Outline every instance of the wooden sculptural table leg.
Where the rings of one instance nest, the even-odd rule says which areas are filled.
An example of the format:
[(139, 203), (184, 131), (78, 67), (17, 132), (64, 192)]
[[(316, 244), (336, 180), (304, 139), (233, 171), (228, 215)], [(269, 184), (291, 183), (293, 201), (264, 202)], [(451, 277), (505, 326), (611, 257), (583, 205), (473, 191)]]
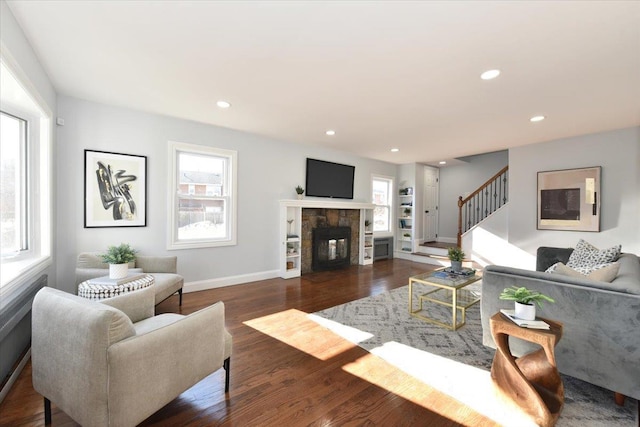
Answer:
[[(498, 313), (490, 319), (492, 335), (497, 347), (491, 370), (491, 376), (498, 387), (525, 411), (534, 418), (535, 422), (542, 427), (555, 425), (564, 403), (564, 388), (556, 366), (554, 348), (562, 333), (562, 326), (558, 323), (546, 321), (552, 325), (551, 331), (545, 331), (521, 328)], [(538, 344), (543, 348), (518, 358), (512, 355), (509, 346), (509, 336), (514, 336)]]

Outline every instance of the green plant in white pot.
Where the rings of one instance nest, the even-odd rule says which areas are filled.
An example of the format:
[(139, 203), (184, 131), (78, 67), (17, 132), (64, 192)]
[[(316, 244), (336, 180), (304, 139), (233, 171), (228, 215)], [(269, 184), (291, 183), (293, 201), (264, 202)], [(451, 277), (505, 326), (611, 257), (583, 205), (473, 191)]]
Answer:
[(536, 307), (534, 303), (541, 307), (544, 300), (551, 303), (555, 303), (555, 300), (537, 291), (528, 289), (524, 287), (513, 286), (503, 290), (499, 297), (502, 300), (510, 300), (515, 302), (515, 317), (525, 320), (535, 320), (536, 314)]
[(296, 186), (295, 190), (297, 194), (297, 198), (299, 199), (301, 199), (303, 198), (304, 188), (299, 185), (297, 186)]
[(448, 249), (448, 257), (451, 262), (451, 268), (454, 272), (458, 272), (462, 271), (462, 261), (464, 260), (465, 254), (461, 248), (457, 247), (452, 247)]
[(102, 262), (109, 264), (109, 277), (112, 279), (120, 279), (126, 277), (128, 273), (128, 266), (129, 262), (134, 261), (136, 250), (132, 249), (129, 244), (122, 243), (118, 246), (109, 246), (107, 252), (102, 255)]

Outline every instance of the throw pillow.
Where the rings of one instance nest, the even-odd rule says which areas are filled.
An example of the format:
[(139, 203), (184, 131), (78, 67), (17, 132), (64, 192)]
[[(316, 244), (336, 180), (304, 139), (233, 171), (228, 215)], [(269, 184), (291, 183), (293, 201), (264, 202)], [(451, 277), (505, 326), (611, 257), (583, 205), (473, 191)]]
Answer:
[(553, 268), (554, 273), (572, 277), (589, 278), (587, 279), (610, 283), (617, 275), (619, 268), (619, 263), (599, 264), (596, 269), (588, 273), (582, 273), (586, 270), (582, 268), (577, 270), (567, 266), (560, 262), (549, 268)]
[(618, 259), (621, 251), (621, 245), (614, 246), (610, 248), (600, 250), (582, 239), (580, 239), (573, 252), (572, 252), (566, 265), (574, 269), (581, 267), (592, 267), (596, 265), (614, 262)]

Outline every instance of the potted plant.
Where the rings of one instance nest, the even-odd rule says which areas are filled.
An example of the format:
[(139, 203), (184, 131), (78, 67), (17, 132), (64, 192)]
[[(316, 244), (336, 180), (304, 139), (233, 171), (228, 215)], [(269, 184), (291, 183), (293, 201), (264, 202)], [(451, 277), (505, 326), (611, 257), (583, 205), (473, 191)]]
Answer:
[(365, 229), (368, 229), (371, 223), (370, 220), (367, 219), (364, 221)]
[(499, 297), (502, 300), (508, 300), (515, 301), (515, 317), (526, 320), (535, 320), (536, 308), (535, 303), (542, 308), (542, 302), (546, 300), (551, 303), (555, 302), (553, 299), (537, 291), (528, 289), (524, 287), (513, 286), (503, 290)]
[(118, 246), (109, 246), (107, 252), (102, 255), (102, 262), (109, 264), (109, 277), (112, 279), (118, 279), (126, 277), (128, 273), (128, 263), (135, 260), (135, 254), (137, 251), (131, 248), (129, 244), (122, 243)]
[(297, 192), (297, 197), (298, 199), (302, 199), (303, 198), (304, 188), (303, 188), (299, 185), (295, 188), (296, 194)]
[(448, 249), (448, 257), (451, 262), (451, 268), (454, 272), (458, 272), (462, 271), (462, 262), (465, 256), (465, 254), (461, 248), (457, 247), (452, 247)]
[(411, 209), (407, 208), (405, 208), (404, 211), (404, 216), (406, 217), (410, 217), (412, 212), (411, 213)]

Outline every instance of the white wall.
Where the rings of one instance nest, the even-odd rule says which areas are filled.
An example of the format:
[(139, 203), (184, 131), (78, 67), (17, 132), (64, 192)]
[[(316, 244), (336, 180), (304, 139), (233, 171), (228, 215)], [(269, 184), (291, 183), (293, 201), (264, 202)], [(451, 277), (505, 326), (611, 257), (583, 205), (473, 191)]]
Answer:
[[(580, 237), (600, 248), (621, 244), (624, 252), (640, 254), (640, 127), (631, 128), (593, 134), (518, 147), (509, 150), (509, 219), (508, 223), (509, 243), (529, 253), (534, 254), (538, 246), (574, 247)], [(600, 233), (590, 232), (536, 230), (537, 188), (537, 172), (542, 171), (588, 167), (602, 166), (601, 187), (601, 229)]]
[[(396, 176), (396, 165), (366, 159), (323, 148), (283, 142), (251, 134), (194, 122), (99, 104), (61, 96), (58, 105), (58, 116), (65, 118), (65, 126), (58, 128), (59, 148), (57, 154), (61, 167), (57, 176), (59, 213), (58, 220), (59, 243), (57, 249), (59, 257), (59, 280), (61, 287), (70, 292), (74, 291), (74, 277), (75, 259), (79, 252), (103, 250), (109, 245), (127, 242), (145, 254), (174, 254), (178, 256), (178, 267), (186, 282), (207, 281), (214, 279), (233, 281), (236, 276), (250, 275), (255, 279), (268, 272), (274, 273), (278, 266), (278, 200), (295, 198), (294, 186), (305, 185), (306, 157), (355, 165), (354, 201), (371, 202), (371, 173)], [(228, 247), (166, 251), (167, 193), (167, 144), (169, 140), (238, 150), (238, 245)], [(147, 227), (127, 228), (83, 229), (83, 158), (85, 149), (90, 149), (148, 156)]]
[(500, 151), (465, 158), (465, 164), (440, 168), (439, 207), (439, 216), (438, 233), (439, 239), (457, 239), (458, 225), (458, 198), (461, 196), (465, 197), (474, 191), (481, 185), (507, 165), (509, 160), (507, 151)]

